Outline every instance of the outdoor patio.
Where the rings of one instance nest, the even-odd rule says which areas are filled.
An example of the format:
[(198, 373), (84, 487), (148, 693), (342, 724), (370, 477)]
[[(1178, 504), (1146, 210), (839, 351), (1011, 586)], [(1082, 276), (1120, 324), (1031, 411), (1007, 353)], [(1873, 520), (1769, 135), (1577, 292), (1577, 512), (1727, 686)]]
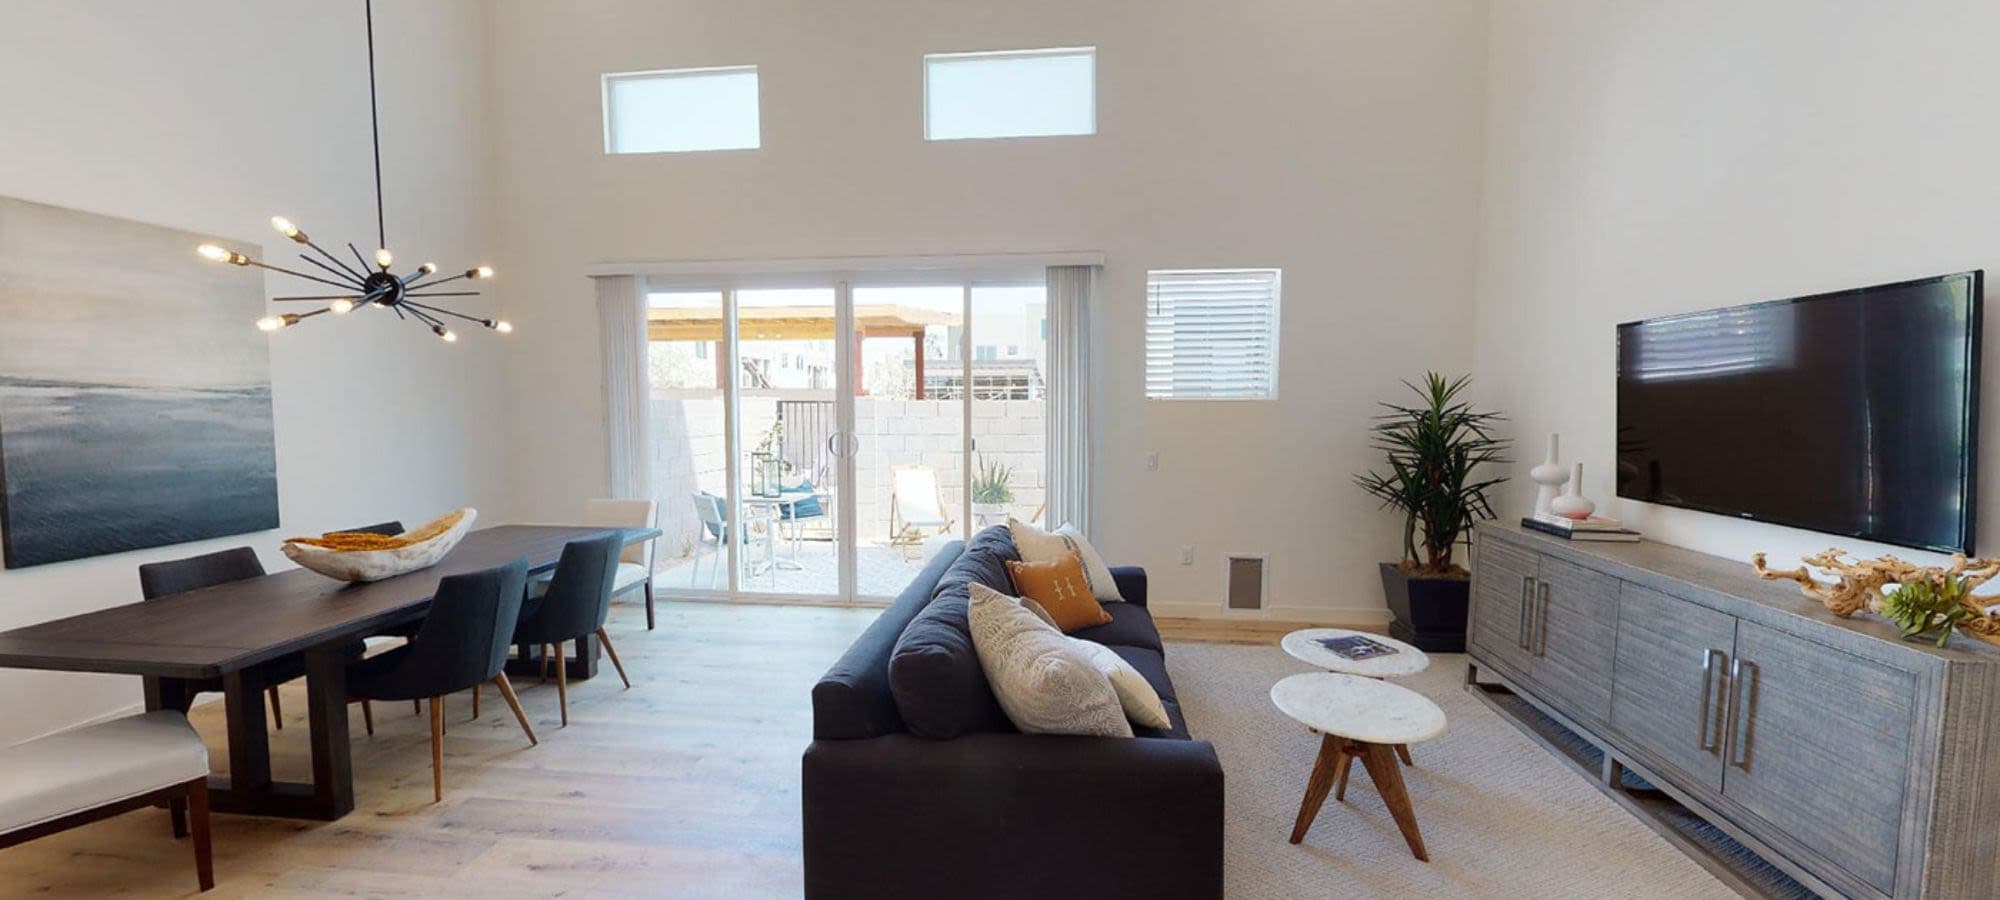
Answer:
[[(823, 540), (801, 540), (793, 557), (793, 546), (780, 538), (775, 547), (776, 568), (765, 566), (765, 544), (755, 533), (744, 547), (745, 573), (739, 587), (745, 592), (797, 596), (828, 595), (838, 592), (838, 563), (834, 543)], [(893, 547), (871, 541), (857, 547), (857, 596), (893, 598), (913, 579), (944, 540), (934, 540), (925, 546)], [(655, 590), (667, 595), (689, 591), (727, 591), (726, 556), (720, 558), (712, 546), (700, 555), (656, 560)]]

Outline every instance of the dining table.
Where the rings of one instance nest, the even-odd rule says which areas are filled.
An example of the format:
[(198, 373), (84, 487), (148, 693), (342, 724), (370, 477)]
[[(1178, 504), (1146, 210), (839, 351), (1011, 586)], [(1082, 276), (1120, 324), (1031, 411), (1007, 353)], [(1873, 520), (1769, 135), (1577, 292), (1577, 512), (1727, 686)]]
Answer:
[[(434, 566), (375, 582), (347, 583), (303, 569), (292, 569), (0, 632), (0, 667), (141, 676), (147, 710), (186, 709), (191, 697), (186, 682), (219, 680), (223, 686), (229, 774), (210, 778), (211, 807), (222, 812), (319, 820), (339, 819), (355, 807), (345, 671), (355, 641), (423, 618), (442, 578), (527, 559), (532, 572), (553, 570), (566, 543), (620, 531), (626, 546), (660, 537), (659, 529), (556, 525), (503, 525), (471, 531)], [(274, 781), (263, 697), (273, 662), (301, 655), (305, 664), (311, 768), (310, 783)], [(599, 650), (594, 638), (582, 638), (565, 671), (572, 681), (595, 675)], [(510, 673), (540, 672), (542, 647), (520, 647), (508, 664)]]

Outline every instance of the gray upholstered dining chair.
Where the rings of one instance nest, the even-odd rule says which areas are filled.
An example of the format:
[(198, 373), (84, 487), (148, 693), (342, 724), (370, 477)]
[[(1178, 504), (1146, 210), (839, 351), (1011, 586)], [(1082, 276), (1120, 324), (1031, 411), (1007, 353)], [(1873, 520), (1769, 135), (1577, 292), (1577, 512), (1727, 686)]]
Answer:
[(354, 662), (348, 666), (349, 693), (356, 697), (387, 700), (429, 700), (435, 800), (442, 800), (443, 696), (491, 681), (499, 688), (532, 745), (538, 742), (504, 671), (509, 646), (522, 606), (528, 571), (526, 558), (498, 567), (441, 578), (422, 627), (406, 646)]
[(599, 639), (627, 689), (632, 686), (605, 628), (620, 550), (623, 542), (621, 534), (609, 534), (568, 543), (564, 548), (546, 592), (524, 603), (511, 642), (522, 647), (544, 646), (555, 666), (562, 725), (567, 726), (567, 677), (563, 649), (564, 642), (579, 641), (593, 634)]

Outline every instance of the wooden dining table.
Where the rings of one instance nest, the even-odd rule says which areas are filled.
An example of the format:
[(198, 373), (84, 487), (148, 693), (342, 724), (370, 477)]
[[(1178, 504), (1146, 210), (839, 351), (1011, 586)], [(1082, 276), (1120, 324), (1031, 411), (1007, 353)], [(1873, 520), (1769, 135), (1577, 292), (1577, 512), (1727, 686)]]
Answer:
[[(183, 688), (186, 682), (220, 679), (223, 686), (228, 749), (228, 777), (210, 777), (211, 808), (224, 812), (321, 820), (339, 819), (354, 807), (346, 670), (354, 642), (423, 617), (442, 577), (499, 566), (525, 557), (535, 572), (553, 569), (566, 543), (617, 531), (628, 545), (660, 537), (658, 529), (539, 525), (505, 525), (472, 531), (435, 566), (373, 583), (345, 583), (300, 568), (0, 632), (0, 667), (135, 675), (143, 677), (146, 709), (185, 709), (192, 694)], [(305, 661), (312, 776), (310, 784), (274, 781), (263, 699), (270, 664), (298, 654)], [(585, 638), (565, 671), (573, 681), (596, 673), (597, 642)], [(539, 672), (541, 647), (522, 647), (508, 666), (515, 673)]]

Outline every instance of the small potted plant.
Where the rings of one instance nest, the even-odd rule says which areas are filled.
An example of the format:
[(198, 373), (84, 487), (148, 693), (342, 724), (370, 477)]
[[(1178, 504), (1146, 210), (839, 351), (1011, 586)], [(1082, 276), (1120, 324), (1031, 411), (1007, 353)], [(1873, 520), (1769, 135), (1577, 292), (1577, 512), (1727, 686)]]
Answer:
[(1421, 397), (1420, 405), (1408, 406), (1385, 402), (1371, 429), (1374, 448), (1386, 454), (1388, 470), (1355, 476), (1358, 485), (1403, 515), (1403, 560), (1379, 566), (1388, 606), (1393, 616), (1389, 634), (1429, 652), (1463, 652), (1469, 593), (1469, 572), (1454, 559), (1458, 546), (1469, 543), (1470, 530), (1476, 521), (1495, 517), (1486, 492), (1506, 480), (1504, 476), (1485, 477), (1481, 467), (1506, 461), (1507, 442), (1490, 432), (1503, 419), (1496, 413), (1475, 411), (1461, 396), (1470, 383), (1469, 375), (1451, 379), (1434, 372), (1426, 374), (1423, 385), (1407, 385)]
[(973, 514), (982, 522), (997, 520), (1007, 515), (1008, 507), (1014, 499), (1011, 489), (1012, 467), (1004, 463), (989, 464), (981, 457), (978, 463), (977, 473), (972, 485)]

